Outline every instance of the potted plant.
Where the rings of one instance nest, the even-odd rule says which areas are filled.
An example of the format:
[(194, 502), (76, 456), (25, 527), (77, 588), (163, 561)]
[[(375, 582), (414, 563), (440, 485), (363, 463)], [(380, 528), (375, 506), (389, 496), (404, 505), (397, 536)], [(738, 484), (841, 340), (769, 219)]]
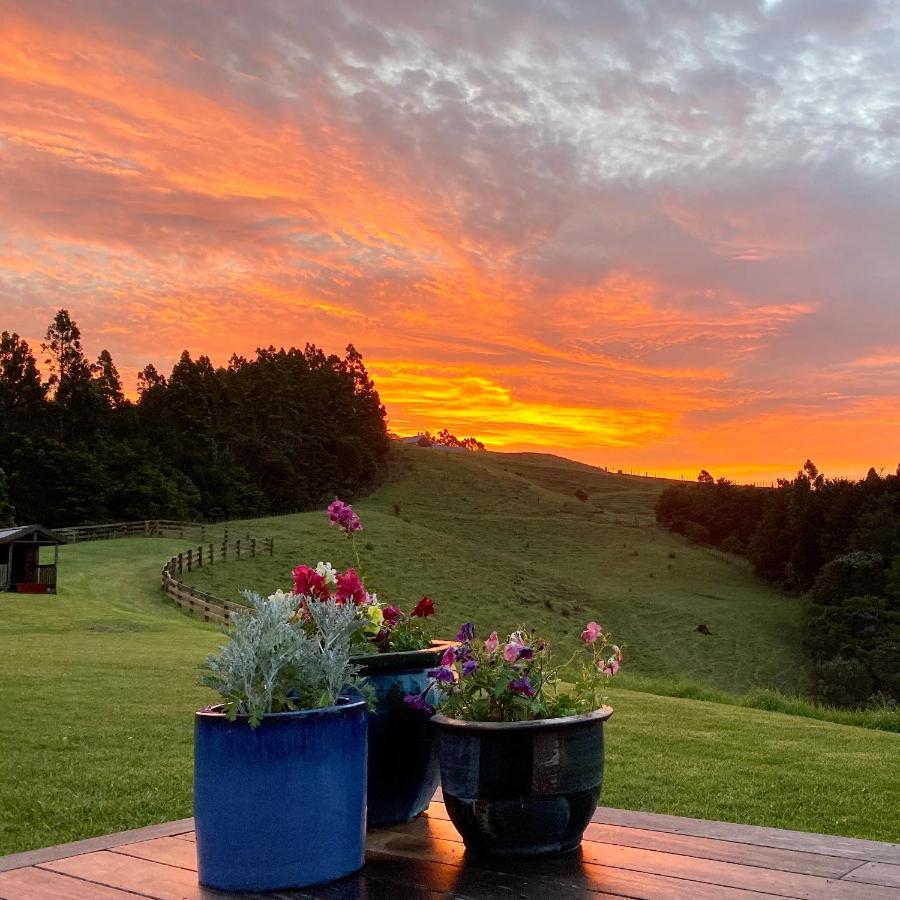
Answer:
[[(460, 630), (458, 647), (446, 651), (425, 690), (406, 697), (407, 704), (429, 715), (439, 737), (441, 784), (448, 814), (470, 850), (503, 855), (528, 855), (565, 852), (577, 848), (599, 800), (604, 768), (603, 726), (614, 711), (604, 703), (604, 683), (618, 671), (623, 653), (594, 621), (581, 634), (584, 655), (575, 684), (564, 687), (557, 668), (552, 667), (546, 642), (525, 631), (516, 631), (503, 643), (494, 631), (485, 641), (476, 641), (474, 624), (466, 623)], [(567, 671), (575, 663), (575, 655), (561, 670)], [(441, 688), (436, 699), (428, 692), (434, 687)]]
[(329, 522), (345, 534), (352, 547), (357, 566), (340, 573), (328, 562), (319, 562), (315, 568), (301, 565), (293, 570), (293, 592), (297, 605), (297, 615), (314, 629), (303, 607), (310, 599), (332, 597), (337, 603), (353, 606), (362, 628), (355, 634), (353, 662), (359, 666), (374, 696), (374, 707), (369, 719), (368, 792), (368, 827), (406, 822), (422, 812), (430, 803), (440, 779), (435, 741), (428, 723), (403, 702), (407, 694), (424, 691), (429, 683), (428, 672), (434, 668), (451, 642), (433, 640), (426, 623), (435, 613), (434, 602), (425, 596), (406, 614), (397, 605), (385, 605), (363, 585), (363, 568), (355, 536), (364, 528), (351, 506), (336, 498), (328, 508)]
[(359, 869), (364, 859), (367, 713), (366, 701), (354, 686), (362, 683), (351, 660), (352, 641), (361, 624), (353, 609), (329, 600), (310, 600), (305, 609), (317, 628), (311, 633), (296, 621), (294, 597), (280, 593), (265, 599), (247, 591), (250, 608), (233, 615), (229, 641), (208, 659), (200, 682), (219, 691), (223, 702), (196, 712), (194, 800), (199, 878), (201, 884), (224, 890), (272, 890), (332, 881)]

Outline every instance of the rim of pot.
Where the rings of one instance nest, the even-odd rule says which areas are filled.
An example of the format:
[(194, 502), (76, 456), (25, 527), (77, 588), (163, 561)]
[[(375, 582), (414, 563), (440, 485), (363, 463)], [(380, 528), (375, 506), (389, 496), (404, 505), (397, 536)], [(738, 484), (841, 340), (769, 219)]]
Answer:
[[(264, 713), (263, 720), (274, 720), (319, 714), (323, 715), (332, 714), (337, 714), (343, 711), (367, 706), (367, 701), (362, 697), (341, 696), (335, 705), (315, 708)], [(224, 704), (213, 704), (196, 711), (194, 716), (227, 721), (227, 717), (224, 711)], [(247, 723), (249, 717), (245, 715), (238, 715), (232, 724)]]
[(408, 660), (413, 668), (421, 667), (420, 663), (423, 655), (434, 656), (444, 651), (448, 648), (454, 648), (459, 646), (459, 642), (448, 640), (433, 640), (430, 646), (414, 650), (405, 650), (356, 654), (351, 657), (353, 663), (367, 669), (376, 670), (383, 667), (395, 666)]
[(552, 729), (571, 724), (588, 723), (607, 720), (612, 716), (614, 711), (611, 706), (605, 705), (600, 708), (589, 713), (576, 715), (543, 719), (517, 721), (513, 722), (498, 722), (476, 721), (452, 718), (438, 713), (433, 716), (431, 721), (440, 726), (465, 730), (482, 731), (528, 731)]

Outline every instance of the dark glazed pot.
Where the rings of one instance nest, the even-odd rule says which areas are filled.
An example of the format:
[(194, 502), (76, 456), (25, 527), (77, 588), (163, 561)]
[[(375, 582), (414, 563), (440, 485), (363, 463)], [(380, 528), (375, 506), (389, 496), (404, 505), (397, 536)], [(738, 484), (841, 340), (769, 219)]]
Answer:
[(251, 729), (246, 719), (229, 722), (219, 706), (198, 711), (195, 722), (194, 806), (199, 880), (204, 885), (229, 891), (260, 891), (305, 886), (331, 881), (358, 870), (364, 862), (367, 713), (365, 701), (349, 698), (332, 707), (267, 715), (256, 729)]
[(447, 811), (469, 850), (500, 855), (530, 855), (566, 852), (577, 848), (599, 800), (604, 768), (603, 724), (614, 712), (609, 706), (588, 714), (554, 719), (509, 723), (469, 722), (436, 715), (431, 719), (438, 733), (442, 789)]
[(409, 821), (427, 808), (437, 788), (440, 777), (435, 740), (427, 717), (409, 707), (403, 700), (404, 695), (423, 692), (429, 682), (425, 672), (437, 666), (444, 651), (455, 643), (435, 641), (431, 647), (421, 650), (374, 654), (354, 658), (375, 691), (378, 706), (369, 718), (368, 783), (368, 826), (375, 827)]

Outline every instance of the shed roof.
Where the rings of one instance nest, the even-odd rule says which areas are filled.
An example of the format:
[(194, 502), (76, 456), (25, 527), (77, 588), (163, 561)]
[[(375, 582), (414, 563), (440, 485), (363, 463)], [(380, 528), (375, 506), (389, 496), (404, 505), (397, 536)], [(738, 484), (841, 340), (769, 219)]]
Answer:
[(67, 543), (62, 537), (44, 526), (35, 524), (35, 525), (17, 526), (0, 530), (0, 545), (6, 544), (16, 541), (30, 540), (39, 543), (62, 544)]

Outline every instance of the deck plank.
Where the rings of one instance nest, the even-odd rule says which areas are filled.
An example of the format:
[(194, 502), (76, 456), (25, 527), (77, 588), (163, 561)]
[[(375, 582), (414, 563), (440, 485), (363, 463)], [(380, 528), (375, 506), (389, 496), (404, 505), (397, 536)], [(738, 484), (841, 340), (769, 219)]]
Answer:
[[(659, 850), (701, 858), (774, 869), (782, 871), (836, 878), (841, 877), (859, 866), (859, 861), (845, 858), (777, 848), (763, 847), (718, 839), (687, 836), (635, 828), (591, 823), (584, 834), (587, 840), (649, 850)], [(431, 818), (450, 821), (444, 805), (432, 803), (425, 814)]]
[(122, 845), (112, 849), (111, 852), (185, 869), (197, 873), (196, 844), (181, 840), (173, 836), (153, 839), (146, 841)]
[(135, 895), (124, 891), (33, 867), (25, 867), (0, 873), (0, 899), (5, 900), (135, 900)]
[[(517, 879), (531, 890), (519, 896), (546, 896), (555, 900), (566, 900), (584, 897), (607, 896), (677, 900), (772, 900), (771, 894), (689, 880), (682, 878), (585, 863), (577, 854), (543, 859), (489, 859), (468, 856), (461, 842), (432, 837), (424, 841), (420, 835), (411, 836), (385, 829), (369, 837), (369, 855), (435, 862), (461, 870), (456, 889), (461, 890), (474, 872), (486, 873), (496, 883), (501, 879)], [(472, 896), (495, 896), (476, 893)]]
[(0, 872), (35, 865), (51, 860), (65, 858), (106, 849), (117, 845), (190, 831), (194, 826), (193, 818), (173, 821), (120, 832), (18, 853), (0, 857)]
[(766, 847), (794, 850), (866, 861), (877, 861), (900, 865), (900, 844), (867, 840), (833, 835), (794, 831), (760, 826), (720, 822), (663, 814), (639, 812), (603, 807), (599, 807), (592, 820), (601, 824), (640, 828), (689, 836), (714, 838)]
[[(849, 884), (845, 881), (677, 854), (664, 851), (648, 850), (586, 840), (581, 847), (581, 862), (583, 867), (600, 866), (690, 880), (694, 882), (757, 891), (784, 897), (838, 900), (857, 898), (861, 900), (900, 900), (900, 890), (872, 884)], [(446, 853), (449, 845), (455, 844), (462, 854), (461, 839), (452, 824), (445, 820), (426, 818), (384, 830), (388, 835), (393, 834), (395, 839), (385, 836), (384, 848), (392, 850), (402, 848), (408, 853), (425, 852), (438, 843)], [(547, 867), (558, 861), (551, 860), (516, 860), (516, 871), (525, 874), (535, 865)], [(571, 860), (562, 859), (562, 864), (571, 866)], [(498, 860), (494, 865), (510, 865)]]
[(556, 858), (518, 859), (477, 858), (467, 853), (441, 802), (434, 802), (424, 816), (412, 822), (369, 832), (365, 869), (330, 885), (261, 895), (215, 892), (198, 886), (194, 821), (183, 820), (0, 858), (0, 900), (214, 900), (265, 898), (269, 900), (378, 900), (462, 898), (532, 898), (554, 900), (625, 897), (684, 900), (760, 900), (778, 897), (818, 900), (900, 900), (900, 848), (896, 844), (600, 808), (578, 853)]
[(139, 859), (110, 851), (104, 850), (65, 859), (51, 861), (41, 864), (40, 868), (65, 874), (135, 893), (154, 900), (207, 900), (209, 894), (198, 885), (196, 873), (180, 868)]
[(877, 862), (869, 862), (855, 869), (845, 876), (844, 880), (865, 882), (900, 888), (900, 866)]

